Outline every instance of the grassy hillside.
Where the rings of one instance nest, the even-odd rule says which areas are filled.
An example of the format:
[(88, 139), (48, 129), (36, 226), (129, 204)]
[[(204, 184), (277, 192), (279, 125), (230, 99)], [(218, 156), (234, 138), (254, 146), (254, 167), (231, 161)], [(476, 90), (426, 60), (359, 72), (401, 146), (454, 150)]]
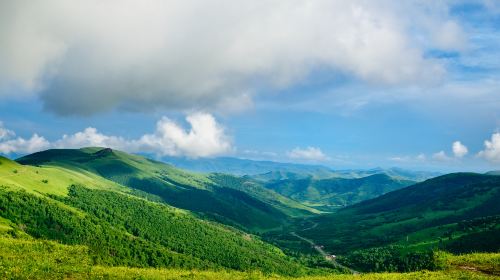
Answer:
[(283, 212), (292, 217), (300, 217), (305, 215), (318, 214), (322, 212), (281, 195), (276, 192), (265, 187), (264, 184), (248, 177), (237, 177), (230, 175), (218, 173), (209, 174), (209, 177), (216, 185), (224, 187), (236, 189), (250, 194), (258, 198), (262, 201), (279, 209)]
[(122, 185), (156, 196), (169, 205), (197, 212), (204, 216), (218, 221), (248, 229), (259, 231), (278, 227), (287, 222), (289, 213), (295, 214), (309, 212), (308, 208), (283, 198), (277, 199), (273, 205), (263, 202), (259, 192), (248, 192), (244, 189), (227, 186), (220, 186), (206, 175), (186, 172), (170, 165), (115, 150), (99, 148), (85, 148), (77, 150), (66, 149), (58, 150), (49, 150), (22, 157), (16, 161), (25, 165), (61, 167), (78, 172), (91, 173), (98, 175)]
[(312, 178), (296, 179), (290, 179), (271, 181), (265, 184), (266, 187), (282, 195), (305, 204), (312, 207), (323, 210), (330, 210), (347, 206), (358, 202), (376, 197), (388, 192), (393, 191), (413, 184), (416, 182), (405, 180), (395, 179), (384, 174), (377, 174), (365, 177), (353, 179), (339, 178), (334, 178), (318, 180)]
[(31, 193), (40, 193), (62, 195), (67, 194), (68, 186), (72, 184), (81, 184), (90, 188), (121, 191), (128, 192), (127, 188), (88, 171), (82, 170), (77, 171), (56, 166), (36, 166), (22, 165), (9, 159), (0, 156), (0, 185), (7, 186), (11, 188), (24, 190)]
[(374, 273), (359, 275), (338, 275), (332, 274), (321, 276), (307, 276), (295, 278), (283, 276), (264, 274), (257, 272), (239, 272), (231, 270), (207, 270), (203, 271), (195, 270), (141, 268), (94, 266), (88, 253), (88, 248), (81, 246), (69, 246), (47, 241), (39, 241), (23, 240), (0, 237), (0, 278), (7, 279), (60, 279), (64, 278), (71, 279), (177, 279), (232, 280), (245, 279), (262, 280), (266, 279), (273, 280), (319, 280), (336, 279), (340, 280), (361, 279), (371, 280), (376, 279), (492, 279), (498, 278), (500, 265), (500, 254), (475, 254), (458, 256), (448, 255), (441, 255), (441, 270), (406, 273)]
[(84, 245), (88, 247), (88, 254), (93, 264), (112, 266), (153, 267), (173, 267), (189, 269), (210, 269), (226, 268), (244, 271), (255, 269), (270, 273), (298, 275), (305, 273), (308, 269), (285, 255), (279, 249), (261, 241), (256, 237), (215, 223), (201, 220), (184, 211), (167, 206), (113, 191), (94, 190), (74, 185), (69, 190), (66, 196), (49, 195), (49, 197), (3, 187), (0, 188), (0, 215), (2, 219), (2, 231), (4, 235), (22, 238), (28, 236), (39, 239), (55, 240), (68, 245)]
[[(500, 251), (500, 181), (500, 177), (468, 173), (459, 173), (441, 176), (400, 190), (394, 191), (377, 198), (359, 203), (340, 210), (332, 214), (315, 217), (298, 223), (295, 230), (302, 236), (312, 240), (317, 244), (324, 246), (326, 251), (346, 256), (345, 261), (360, 260), (366, 257), (366, 262), (374, 264), (374, 259), (399, 262), (409, 260), (408, 253), (417, 252), (426, 252), (432, 249), (442, 249), (457, 253), (478, 251), (495, 252)], [(280, 240), (282, 246), (290, 246), (301, 241), (287, 233), (283, 233), (278, 237), (274, 237)], [(389, 265), (380, 264), (381, 268), (387, 269)]]
[[(322, 275), (356, 270), (366, 272), (400, 272), (421, 271), (412, 273), (372, 273), (361, 276), (367, 279), (435, 278), (440, 279), (447, 275), (482, 278), (498, 274), (498, 259), (496, 254), (469, 255), (458, 257), (435, 250), (457, 253), (482, 252), (498, 252), (500, 248), (500, 176), (461, 173), (442, 176), (400, 189), (408, 181), (395, 179), (383, 174), (354, 179), (290, 179), (275, 181), (264, 187), (262, 182), (249, 177), (238, 177), (222, 174), (193, 174), (159, 162), (109, 149), (87, 148), (79, 150), (51, 150), (24, 157), (17, 162), (0, 157), (0, 243), (7, 243), (0, 254), (0, 277), (7, 278), (164, 278), (179, 279), (185, 277), (196, 279), (294, 279), (302, 275), (306, 279), (327, 279)], [(389, 193), (324, 215), (299, 202), (333, 205), (331, 201), (357, 201), (385, 193)], [(246, 229), (250, 228), (265, 232), (265, 240), (281, 246), (284, 251), (245, 231), (217, 223), (214, 219)], [(324, 259), (327, 253), (339, 254), (337, 261)], [(339, 275), (329, 279), (350, 279), (350, 275)]]

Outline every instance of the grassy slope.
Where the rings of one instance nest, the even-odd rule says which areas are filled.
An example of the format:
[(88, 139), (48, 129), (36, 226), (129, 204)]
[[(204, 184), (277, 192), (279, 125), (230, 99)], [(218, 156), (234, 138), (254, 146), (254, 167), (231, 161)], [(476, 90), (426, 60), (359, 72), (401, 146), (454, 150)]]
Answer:
[(339, 208), (379, 196), (388, 192), (393, 191), (413, 184), (416, 182), (406, 180), (396, 179), (384, 174), (376, 174), (365, 177), (352, 179), (340, 178), (334, 178), (318, 180), (310, 178), (298, 179), (291, 179), (272, 181), (266, 184), (266, 187), (285, 196), (313, 207), (324, 210)]
[(468, 173), (459, 173), (441, 176), (343, 209), (334, 214), (313, 218), (310, 222), (319, 224), (315, 227), (301, 232), (302, 235), (314, 240), (319, 244), (325, 245), (328, 251), (339, 253), (345, 253), (354, 250), (391, 244), (398, 244), (404, 246), (409, 250), (415, 250), (429, 248), (447, 248), (455, 252), (475, 250), (495, 251), (500, 249), (500, 203), (500, 177)]
[(253, 230), (260, 230), (278, 227), (288, 219), (288, 214), (310, 213), (307, 208), (293, 203), (285, 198), (275, 200), (273, 205), (262, 201), (263, 196), (258, 192), (235, 188), (228, 186), (222, 187), (213, 182), (207, 175), (185, 172), (170, 165), (114, 150), (98, 148), (85, 148), (78, 150), (50, 150), (26, 156), (17, 160), (22, 164), (64, 167), (79, 172), (83, 171), (93, 173), (123, 185), (161, 197), (166, 203), (181, 208), (198, 212), (222, 222)]
[(500, 254), (476, 254), (457, 256), (445, 255), (444, 262), (444, 270), (431, 272), (426, 271), (410, 273), (373, 273), (353, 276), (347, 275), (312, 276), (295, 278), (272, 275), (266, 275), (256, 272), (238, 272), (229, 270), (211, 271), (205, 271), (170, 269), (154, 269), (93, 266), (89, 257), (87, 248), (80, 246), (72, 246), (62, 245), (52, 242), (22, 240), (0, 237), (0, 278), (33, 279), (59, 279), (63, 278), (78, 279), (192, 279), (203, 279), (207, 280), (216, 279), (252, 279), (256, 280), (263, 279), (276, 280), (295, 279), (299, 280), (356, 279), (446, 279), (493, 279), (498, 277), (500, 265)]
[(263, 242), (251, 235), (211, 222), (200, 220), (185, 211), (113, 191), (93, 190), (76, 186), (71, 188), (66, 196), (48, 196), (7, 188), (0, 188), (0, 234), (18, 237), (27, 237), (26, 232), (35, 238), (54, 240), (67, 244), (79, 244), (88, 246), (93, 263), (104, 265), (119, 265), (149, 267), (175, 267), (189, 269), (201, 269), (223, 267), (241, 270), (259, 270), (284, 274), (297, 274), (308, 269), (284, 255), (279, 249)]
[[(210, 222), (200, 220), (185, 212), (160, 204), (149, 202), (133, 197), (138, 194), (128, 188), (96, 175), (105, 165), (92, 165), (93, 170), (78, 168), (66, 169), (66, 162), (59, 165), (21, 165), (5, 158), (0, 158), (0, 234), (25, 237), (27, 232), (38, 238), (57, 240), (70, 244), (84, 244), (90, 246), (92, 257), (98, 263), (118, 265), (127, 263), (143, 266), (211, 267), (225, 266), (219, 262), (229, 257), (234, 268), (243, 269), (257, 268), (272, 271), (277, 267), (299, 269), (301, 265), (288, 260), (279, 249), (264, 243), (248, 234)], [(159, 255), (175, 260), (173, 261), (146, 259), (142, 260), (144, 254), (150, 256)], [(67, 191), (70, 185), (82, 185), (76, 193)], [(139, 164), (145, 159), (126, 156), (128, 160), (139, 160), (133, 164)], [(120, 242), (133, 237), (125, 247)], [(185, 182), (199, 178), (190, 178), (186, 175)], [(179, 172), (175, 175), (181, 178), (185, 175)], [(121, 248), (131, 248), (130, 252)]]
[(84, 185), (90, 188), (110, 190), (121, 191), (126, 192), (128, 189), (116, 183), (101, 177), (93, 173), (86, 171), (81, 172), (56, 166), (32, 166), (22, 165), (16, 162), (0, 156), (0, 185), (16, 189), (21, 189), (31, 193), (39, 193), (61, 195), (66, 195), (68, 186), (72, 184), (79, 184)]

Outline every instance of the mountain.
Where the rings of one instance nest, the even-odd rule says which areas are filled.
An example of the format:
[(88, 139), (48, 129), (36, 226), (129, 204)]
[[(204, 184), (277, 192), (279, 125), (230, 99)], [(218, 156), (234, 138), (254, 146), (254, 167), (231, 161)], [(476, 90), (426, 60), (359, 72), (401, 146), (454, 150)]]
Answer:
[(287, 179), (271, 181), (264, 186), (282, 195), (305, 204), (311, 207), (323, 210), (330, 210), (347, 206), (358, 202), (376, 197), (381, 195), (416, 183), (417, 182), (394, 178), (382, 173), (359, 178), (349, 179), (343, 178), (317, 179), (310, 178), (300, 179)]
[(492, 175), (499, 176), (500, 174), (500, 170), (493, 170), (495, 171), (491, 171), (484, 173), (487, 175)]
[[(268, 181), (217, 173), (209, 174), (193, 174), (163, 163), (105, 148), (86, 148), (78, 150), (50, 150), (30, 155), (14, 161), (0, 156), (0, 278), (45, 279), (127, 278), (182, 279), (293, 279), (298, 275), (304, 279), (331, 279), (334, 273), (354, 273), (354, 269), (362, 271), (398, 271), (437, 270), (432, 272), (417, 272), (401, 274), (367, 274), (367, 278), (386, 279), (433, 277), (437, 279), (483, 277), (498, 275), (499, 254), (477, 254), (458, 256), (428, 250), (437, 248), (459, 253), (474, 251), (499, 251), (500, 210), (498, 203), (500, 196), (500, 177), (467, 173), (442, 176), (337, 210), (333, 213), (323, 214), (264, 186)], [(363, 193), (368, 183), (379, 183), (382, 189), (395, 180), (383, 173), (356, 179), (331, 178), (326, 184), (334, 191), (352, 189)], [(323, 189), (323, 180), (309, 178), (314, 188)], [(323, 257), (329, 252), (339, 253), (337, 260)], [(261, 229), (260, 236), (249, 233), (251, 227)], [(184, 209), (172, 205), (184, 201)], [(347, 275), (341, 275), (342, 279), (352, 279)], [(238, 216), (224, 211), (234, 211)]]
[(428, 248), (440, 248), (459, 253), (473, 251), (500, 251), (500, 177), (469, 173), (456, 173), (442, 176), (425, 181), (339, 210), (335, 213), (311, 218), (303, 222), (315, 225), (314, 227), (300, 232), (305, 237), (325, 246), (329, 251), (341, 254), (345, 254), (355, 250), (388, 245), (397, 245), (404, 246), (406, 251)]
[[(152, 168), (145, 159), (106, 149), (85, 149), (81, 150), (53, 150), (22, 158), (23, 165), (5, 158), (0, 158), (0, 238), (9, 238), (9, 244), (19, 244), (13, 252), (19, 252), (25, 245), (14, 240), (51, 240), (68, 245), (80, 245), (86, 248), (68, 248), (68, 254), (74, 251), (88, 254), (90, 262), (95, 265), (143, 267), (164, 267), (190, 269), (214, 269), (257, 270), (285, 275), (299, 275), (311, 269), (287, 256), (278, 248), (264, 242), (255, 236), (225, 225), (200, 218), (190, 212), (167, 205), (157, 197), (98, 176), (99, 172), (111, 179), (121, 178), (124, 183), (128, 181), (122, 170), (133, 166), (125, 164), (128, 160), (135, 160), (146, 167)], [(253, 201), (233, 201), (236, 208), (240, 202), (243, 210), (247, 210), (245, 204), (252, 205)], [(178, 176), (187, 175), (171, 169), (169, 172)], [(200, 184), (204, 178), (196, 178), (192, 180)], [(35, 245), (34, 249), (49, 245), (44, 244)], [(64, 256), (60, 255), (58, 263), (63, 262)], [(145, 176), (150, 172), (146, 169), (141, 175)], [(5, 260), (0, 257), (2, 268)], [(37, 165), (26, 165), (30, 162)]]
[(422, 181), (442, 174), (438, 172), (424, 171), (413, 171), (395, 167), (386, 169), (382, 168), (364, 169), (335, 170), (325, 166), (304, 164), (286, 163), (267, 161), (261, 161), (228, 157), (208, 158), (199, 158), (195, 159), (179, 157), (165, 157), (162, 160), (179, 168), (197, 172), (208, 173), (222, 173), (240, 176), (246, 175), (260, 181), (278, 180), (285, 179), (302, 179), (310, 177), (315, 179), (340, 178), (359, 178), (377, 174), (385, 174), (397, 179), (415, 181)]
[[(67, 149), (49, 150), (28, 155), (17, 160), (20, 164), (36, 166), (61, 167), (75, 172), (90, 173), (151, 196), (170, 205), (195, 212), (206, 217), (228, 224), (251, 230), (265, 230), (278, 227), (287, 221), (290, 215), (310, 214), (313, 210), (283, 197), (273, 200), (273, 204), (262, 201), (262, 199), (268, 200), (267, 196), (263, 197), (255, 190), (247, 192), (243, 189), (228, 185), (220, 186), (209, 175), (192, 173), (181, 170), (171, 165), (115, 150), (104, 148), (84, 148), (79, 150)], [(276, 197), (280, 195), (272, 194)]]
[(333, 172), (330, 168), (319, 165), (314, 165), (276, 162), (270, 161), (261, 161), (228, 157), (206, 158), (199, 158), (195, 159), (179, 157), (166, 157), (161, 160), (180, 168), (197, 172), (210, 173), (222, 173), (236, 175), (256, 175), (270, 172), (285, 173), (293, 174), (303, 176), (311, 176), (317, 178), (327, 178), (333, 176)]
[(396, 167), (388, 168), (383, 168), (377, 167), (377, 168), (362, 170), (355, 169), (347, 170), (339, 170), (335, 171), (336, 177), (347, 178), (360, 178), (377, 174), (384, 174), (393, 178), (403, 180), (416, 181), (418, 182), (442, 175), (443, 174), (439, 172), (427, 171), (416, 171), (404, 169)]

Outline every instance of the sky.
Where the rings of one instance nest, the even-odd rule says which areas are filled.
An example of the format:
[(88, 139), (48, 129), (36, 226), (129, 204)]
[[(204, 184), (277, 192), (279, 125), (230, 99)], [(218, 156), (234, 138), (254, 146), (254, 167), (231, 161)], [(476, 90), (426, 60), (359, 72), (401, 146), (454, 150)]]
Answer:
[(175, 156), (192, 158), (226, 156), (264, 160), (318, 164), (338, 169), (352, 168), (399, 167), (423, 170), (483, 172), (500, 168), (500, 9), (500, 1), (491, 0), (419, 1), (303, 0), (271, 1), (216, 0), (212, 1), (124, 0), (1, 0), (0, 5), (0, 154), (13, 158), (49, 148), (78, 148), (88, 146), (104, 146), (155, 157)]

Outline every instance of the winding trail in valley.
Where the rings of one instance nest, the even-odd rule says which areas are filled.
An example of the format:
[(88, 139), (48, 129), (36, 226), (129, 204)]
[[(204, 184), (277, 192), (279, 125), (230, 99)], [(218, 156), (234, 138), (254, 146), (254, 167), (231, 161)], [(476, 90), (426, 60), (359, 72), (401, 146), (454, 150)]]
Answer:
[[(322, 247), (314, 243), (314, 241), (313, 241), (302, 236), (301, 236), (294, 231), (293, 230), (290, 234), (309, 244), (321, 255), (325, 258), (325, 260), (333, 264), (335, 267), (347, 270), (351, 272), (353, 274), (359, 274), (359, 272), (338, 263), (335, 259), (329, 258), (327, 257), (331, 254), (329, 254), (322, 249)], [(304, 231), (309, 230), (314, 228), (318, 226), (318, 223), (314, 223), (311, 227), (301, 230)]]

